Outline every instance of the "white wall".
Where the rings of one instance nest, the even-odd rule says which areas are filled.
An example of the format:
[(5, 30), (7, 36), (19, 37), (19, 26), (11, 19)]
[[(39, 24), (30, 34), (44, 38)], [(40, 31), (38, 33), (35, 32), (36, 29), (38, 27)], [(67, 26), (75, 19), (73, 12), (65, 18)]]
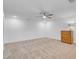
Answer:
[(60, 31), (67, 27), (67, 23), (66, 19), (58, 19), (54, 21), (42, 22), (44, 21), (34, 20), (27, 19), (13, 18), (4, 18), (4, 43), (13, 42), (26, 40), (31, 39), (43, 37), (47, 37), (57, 39), (61, 39), (60, 36), (61, 38), (60, 34), (61, 32)]

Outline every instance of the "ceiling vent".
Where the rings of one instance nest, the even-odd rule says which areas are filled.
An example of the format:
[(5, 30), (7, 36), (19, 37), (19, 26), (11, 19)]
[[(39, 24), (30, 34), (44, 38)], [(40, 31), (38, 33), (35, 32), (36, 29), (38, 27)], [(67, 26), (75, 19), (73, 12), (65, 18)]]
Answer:
[(76, 1), (77, 0), (67, 0), (71, 3), (72, 3)]

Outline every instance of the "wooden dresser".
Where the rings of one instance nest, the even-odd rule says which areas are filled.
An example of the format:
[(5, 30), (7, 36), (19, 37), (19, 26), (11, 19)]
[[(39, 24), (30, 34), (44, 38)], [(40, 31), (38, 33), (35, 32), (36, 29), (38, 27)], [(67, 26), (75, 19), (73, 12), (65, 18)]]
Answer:
[(73, 35), (72, 31), (61, 31), (61, 42), (68, 43), (68, 44), (72, 44), (73, 42)]

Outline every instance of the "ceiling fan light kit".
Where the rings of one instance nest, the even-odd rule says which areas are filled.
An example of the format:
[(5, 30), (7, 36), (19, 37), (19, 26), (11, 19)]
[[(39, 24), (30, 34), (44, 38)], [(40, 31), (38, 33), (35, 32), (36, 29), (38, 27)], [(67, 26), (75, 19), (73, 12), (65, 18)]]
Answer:
[(46, 19), (46, 17), (47, 16), (43, 15), (43, 18)]

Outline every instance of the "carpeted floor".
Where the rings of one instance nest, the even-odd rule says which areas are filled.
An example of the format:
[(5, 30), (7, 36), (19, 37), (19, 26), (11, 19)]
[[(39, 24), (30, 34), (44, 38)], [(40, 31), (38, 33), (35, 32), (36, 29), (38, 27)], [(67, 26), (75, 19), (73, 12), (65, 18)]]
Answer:
[(13, 43), (5, 44), (4, 47), (4, 57), (3, 55), (4, 59), (76, 59), (76, 45), (74, 44), (70, 44), (72, 45), (68, 44), (62, 43), (60, 41), (52, 39), (46, 38), (37, 38), (39, 39), (29, 40), (24, 41)]

